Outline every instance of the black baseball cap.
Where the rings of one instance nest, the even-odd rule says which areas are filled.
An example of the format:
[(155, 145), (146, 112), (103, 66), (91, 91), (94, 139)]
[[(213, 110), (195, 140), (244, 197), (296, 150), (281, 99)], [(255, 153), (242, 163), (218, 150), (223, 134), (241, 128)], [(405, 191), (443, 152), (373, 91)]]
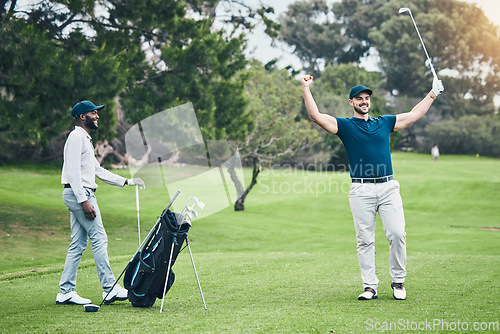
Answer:
[(85, 114), (88, 112), (96, 110), (100, 110), (104, 108), (106, 106), (104, 105), (96, 106), (95, 104), (90, 101), (86, 100), (79, 102), (72, 108), (71, 114), (74, 118), (80, 115)]
[(358, 85), (354, 87), (350, 90), (349, 99), (351, 99), (361, 92), (365, 91), (370, 95), (372, 95), (372, 90), (362, 85)]

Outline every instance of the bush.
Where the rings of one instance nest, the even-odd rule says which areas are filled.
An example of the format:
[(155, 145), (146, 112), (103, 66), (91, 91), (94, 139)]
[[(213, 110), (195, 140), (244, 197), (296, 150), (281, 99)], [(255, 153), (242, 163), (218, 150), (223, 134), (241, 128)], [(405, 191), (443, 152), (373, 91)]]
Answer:
[(498, 115), (492, 116), (485, 116), (469, 115), (455, 119), (447, 120), (432, 124), (426, 127), (429, 147), (433, 144), (438, 144), (440, 149), (441, 153), (456, 154), (478, 154), (487, 156), (500, 157), (500, 143), (498, 139), (500, 132), (500, 119)]

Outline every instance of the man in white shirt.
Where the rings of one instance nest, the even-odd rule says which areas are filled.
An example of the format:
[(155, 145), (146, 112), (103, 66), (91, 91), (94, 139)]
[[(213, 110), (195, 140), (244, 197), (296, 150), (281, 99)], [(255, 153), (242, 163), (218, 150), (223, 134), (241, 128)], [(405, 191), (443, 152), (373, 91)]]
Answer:
[(76, 285), (77, 271), (82, 255), (88, 244), (88, 238), (92, 243), (92, 249), (97, 271), (103, 291), (104, 303), (111, 303), (117, 300), (127, 300), (127, 290), (116, 284), (112, 291), (110, 291), (116, 281), (110, 266), (107, 251), (108, 241), (94, 193), (97, 187), (95, 176), (109, 184), (122, 187), (127, 184), (131, 186), (138, 185), (142, 190), (145, 184), (140, 178), (127, 179), (113, 173), (101, 167), (95, 157), (93, 144), (89, 134), (91, 130), (98, 130), (98, 111), (104, 108), (104, 105), (97, 106), (89, 101), (80, 101), (72, 108), (71, 115), (77, 120), (77, 125), (69, 135), (65, 144), (63, 156), (64, 160), (62, 169), (61, 182), (64, 186), (63, 195), (63, 201), (70, 211), (71, 233), (71, 240), (59, 286), (60, 290), (56, 298), (56, 304), (77, 304), (81, 305), (90, 304), (91, 300), (79, 296), (75, 290)]

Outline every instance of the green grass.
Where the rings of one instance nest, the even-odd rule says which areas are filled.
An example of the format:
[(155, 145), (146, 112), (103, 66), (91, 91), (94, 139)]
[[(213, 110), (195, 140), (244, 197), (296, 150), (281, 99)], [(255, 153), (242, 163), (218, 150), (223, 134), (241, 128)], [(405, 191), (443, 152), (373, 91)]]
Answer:
[[(69, 215), (61, 199), (60, 170), (49, 166), (0, 166), (0, 313), (2, 320), (1, 332), (99, 332), (260, 333), (371, 333), (385, 325), (400, 325), (399, 329), (384, 332), (422, 332), (411, 327), (427, 322), (444, 321), (453, 324), (468, 322), (468, 331), (453, 330), (437, 324), (432, 332), (478, 332), (471, 329), (474, 322), (500, 322), (500, 230), (499, 205), (500, 193), (500, 160), (465, 156), (442, 156), (435, 164), (429, 155), (395, 153), (393, 157), (395, 176), (401, 184), (407, 226), (408, 272), (406, 283), (408, 299), (402, 302), (393, 300), (388, 269), (388, 245), (379, 220), (376, 228), (377, 272), (380, 280), (378, 301), (362, 302), (356, 299), (362, 288), (356, 253), (354, 230), (347, 197), (349, 178), (347, 173), (306, 172), (291, 170), (263, 170), (259, 182), (247, 199), (245, 212), (235, 212), (230, 208), (195, 222), (190, 234), (190, 242), (209, 311), (203, 309), (188, 253), (181, 253), (175, 266), (176, 282), (164, 301), (166, 312), (159, 314), (160, 300), (150, 309), (136, 309), (126, 302), (105, 305), (98, 313), (85, 313), (81, 306), (57, 306), (55, 299), (69, 239)], [(115, 276), (119, 275), (137, 248), (137, 223), (134, 188), (121, 189), (100, 183), (97, 195), (109, 239), (109, 253)], [(141, 218), (144, 237), (169, 200), (165, 189), (149, 188), (141, 193)], [(85, 252), (78, 274), (77, 292), (99, 304), (101, 292), (90, 247)], [(245, 170), (248, 183), (251, 171)], [(116, 172), (127, 176), (127, 171)]]

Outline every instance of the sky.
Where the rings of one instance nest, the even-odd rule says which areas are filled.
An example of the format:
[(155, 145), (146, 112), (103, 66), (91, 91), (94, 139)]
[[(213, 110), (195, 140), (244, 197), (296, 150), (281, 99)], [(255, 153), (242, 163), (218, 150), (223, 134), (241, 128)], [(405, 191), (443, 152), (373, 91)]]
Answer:
[[(246, 52), (248, 56), (255, 58), (265, 63), (276, 58), (278, 59), (277, 66), (284, 67), (291, 65), (296, 70), (302, 67), (298, 58), (292, 54), (292, 48), (282, 43), (272, 47), (272, 39), (265, 34), (263, 26), (258, 26), (249, 37), (248, 47)], [(463, 2), (474, 3), (482, 10), (491, 22), (500, 27), (500, 0), (462, 0)], [(257, 6), (260, 2), (274, 8), (276, 16), (286, 12), (288, 5), (298, 0), (249, 0), (244, 2), (251, 6)], [(365, 59), (359, 64), (368, 70), (376, 70), (377, 68), (373, 60)], [(422, 31), (421, 33), (425, 41), (425, 35)]]

